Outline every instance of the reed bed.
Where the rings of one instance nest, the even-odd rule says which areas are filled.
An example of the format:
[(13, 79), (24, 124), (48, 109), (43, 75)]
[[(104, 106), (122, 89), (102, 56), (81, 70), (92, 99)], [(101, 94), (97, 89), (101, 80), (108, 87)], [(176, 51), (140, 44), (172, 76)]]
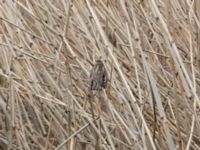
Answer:
[[(49, 150), (53, 149), (58, 150), (147, 150), (163, 149), (194, 150), (200, 149), (200, 67), (200, 1), (178, 0), (143, 0), (139, 1), (127, 0), (62, 0), (58, 1), (48, 0), (0, 0), (0, 149), (5, 150)], [(102, 59), (108, 73), (109, 81), (107, 88), (100, 91), (89, 91), (90, 81), (90, 71), (98, 59)]]

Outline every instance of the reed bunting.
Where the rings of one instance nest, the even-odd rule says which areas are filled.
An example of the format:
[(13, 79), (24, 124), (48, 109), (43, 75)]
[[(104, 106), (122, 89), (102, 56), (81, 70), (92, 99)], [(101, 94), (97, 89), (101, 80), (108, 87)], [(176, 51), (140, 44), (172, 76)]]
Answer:
[(108, 75), (105, 67), (102, 61), (101, 60), (97, 60), (95, 65), (91, 71), (90, 76), (90, 90), (94, 90), (101, 91), (101, 90), (106, 88), (108, 80)]

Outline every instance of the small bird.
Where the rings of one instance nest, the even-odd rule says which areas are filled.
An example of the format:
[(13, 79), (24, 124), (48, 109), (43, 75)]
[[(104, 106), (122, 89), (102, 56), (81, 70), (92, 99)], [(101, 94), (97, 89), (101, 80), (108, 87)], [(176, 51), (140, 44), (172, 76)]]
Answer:
[(103, 60), (98, 59), (100, 60), (97, 60), (95, 65), (91, 71), (90, 76), (91, 81), (90, 82), (90, 90), (95, 90), (100, 91), (104, 88), (105, 89), (107, 85), (108, 79), (108, 75), (105, 67), (102, 61)]

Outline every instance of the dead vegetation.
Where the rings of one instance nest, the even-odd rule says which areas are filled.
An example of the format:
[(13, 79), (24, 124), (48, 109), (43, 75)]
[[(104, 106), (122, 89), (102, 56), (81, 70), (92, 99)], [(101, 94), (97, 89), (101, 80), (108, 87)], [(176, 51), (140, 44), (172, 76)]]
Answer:
[[(124, 150), (177, 149), (181, 150), (186, 149), (200, 149), (200, 71), (200, 1), (188, 0), (140, 0), (61, 0), (57, 1), (49, 0), (0, 0), (0, 149), (41, 150), (47, 149), (66, 150), (90, 150), (94, 149), (111, 150)], [(109, 77), (109, 82), (107, 88), (101, 91), (89, 91), (89, 77), (90, 71), (99, 57), (103, 58)]]

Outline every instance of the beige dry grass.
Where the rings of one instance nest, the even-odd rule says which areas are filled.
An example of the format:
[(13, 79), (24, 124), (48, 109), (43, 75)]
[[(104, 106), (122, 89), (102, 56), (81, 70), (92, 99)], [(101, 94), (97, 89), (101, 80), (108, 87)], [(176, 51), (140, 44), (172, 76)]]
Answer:
[[(195, 0), (143, 0), (139, 1), (129, 0), (47, 0), (0, 0), (0, 149), (41, 150), (53, 149), (60, 150), (90, 150), (95, 149), (110, 150), (121, 150), (180, 149), (195, 150), (200, 149), (200, 67), (200, 0)], [(106, 90), (92, 93), (88, 90), (89, 84), (89, 72), (99, 57), (105, 60), (105, 65), (109, 74), (110, 82)]]

